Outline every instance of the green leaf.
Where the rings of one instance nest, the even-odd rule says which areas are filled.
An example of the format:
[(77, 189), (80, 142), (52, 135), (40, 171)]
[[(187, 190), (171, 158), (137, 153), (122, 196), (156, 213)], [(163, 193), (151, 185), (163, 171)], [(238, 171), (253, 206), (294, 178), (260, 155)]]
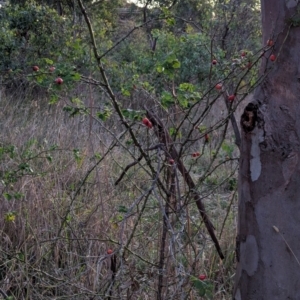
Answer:
[(207, 127), (204, 125), (200, 125), (198, 128), (200, 133), (203, 133), (207, 131)]
[(193, 276), (191, 276), (191, 280), (200, 297), (204, 297), (206, 292), (206, 285), (204, 281), (201, 281), (197, 278)]
[(166, 21), (169, 26), (171, 26), (175, 25), (175, 19), (173, 18), (168, 18)]
[(45, 58), (43, 59), (45, 63), (49, 65), (53, 65), (54, 62), (52, 62), (54, 61), (48, 58)]
[(70, 214), (68, 214), (66, 218), (66, 222), (67, 224), (71, 222), (72, 218)]
[(80, 98), (76, 97), (77, 98), (72, 98), (70, 101), (74, 104), (75, 104), (80, 107), (84, 107), (84, 103), (83, 102)]
[(52, 95), (51, 95), (50, 99), (49, 104), (56, 104), (58, 101), (58, 95), (54, 94)]
[(36, 138), (31, 138), (33, 139), (29, 139), (26, 143), (25, 145), (26, 149), (27, 149), (37, 144), (38, 142)]
[(128, 211), (128, 210), (125, 206), (121, 205), (120, 205), (118, 209), (118, 212), (123, 213), (127, 213)]
[(13, 193), (15, 194), (13, 195), (15, 199), (19, 200), (24, 197), (24, 194), (19, 192), (15, 192), (17, 193)]
[(189, 102), (187, 98), (181, 95), (180, 94), (177, 98), (179, 103), (182, 108), (187, 108), (189, 106)]
[(162, 65), (158, 65), (156, 69), (157, 72), (159, 73), (163, 73), (165, 69)]
[(94, 157), (98, 160), (100, 160), (102, 157), (100, 153), (95, 153)]
[(123, 116), (128, 119), (132, 120), (136, 120), (141, 119), (141, 118), (145, 113), (145, 111), (140, 111), (129, 109), (123, 109), (122, 112)]
[(108, 107), (105, 107), (103, 111), (99, 112), (96, 113), (97, 117), (101, 119), (102, 121), (106, 121), (112, 114), (112, 110)]
[(20, 163), (22, 164), (18, 164), (20, 165), (18, 166), (20, 170), (24, 171), (28, 173), (33, 173), (33, 171), (29, 164), (25, 163)]
[(9, 193), (5, 193), (3, 194), (5, 199), (10, 200), (13, 198), (11, 194)]
[(79, 149), (73, 149), (73, 154), (76, 161), (76, 162), (80, 162), (82, 157), (81, 157)]
[(170, 16), (168, 15), (172, 15), (171, 14), (170, 10), (166, 7), (162, 6), (161, 9), (165, 17)]
[(19, 260), (23, 261), (24, 263), (25, 257), (25, 256), (23, 252), (21, 252), (17, 254)]
[(171, 127), (170, 129), (169, 127), (169, 134), (173, 137), (175, 137), (175, 133), (176, 135), (176, 136), (180, 138), (182, 135), (179, 130), (178, 132), (177, 129), (175, 127)]
[(40, 85), (44, 80), (44, 76), (40, 75), (42, 76), (36, 76), (36, 80)]
[(176, 69), (180, 68), (181, 64), (179, 60), (177, 59), (175, 59), (174, 61), (173, 59), (172, 66), (175, 70)]
[(166, 62), (172, 64), (176, 59), (176, 57), (174, 53), (172, 51), (168, 56), (166, 60)]
[(193, 92), (195, 90), (195, 86), (193, 84), (187, 83), (183, 83), (179, 85), (179, 90), (182, 91)]
[(50, 145), (52, 146), (48, 149), (51, 151), (53, 151), (56, 150), (58, 147), (58, 145), (54, 144), (55, 145)]
[(5, 148), (4, 147), (0, 147), (0, 159), (4, 156), (5, 152)]
[(123, 96), (128, 96), (126, 97), (130, 96), (130, 91), (124, 88), (122, 88), (121, 91)]
[(161, 97), (161, 103), (164, 108), (167, 108), (174, 104), (175, 102), (173, 97), (172, 94), (166, 91), (163, 91)]
[(81, 79), (81, 75), (78, 73), (73, 73), (72, 75), (72, 79), (75, 81), (79, 81)]
[(232, 191), (236, 190), (237, 186), (237, 182), (236, 178), (230, 178), (228, 182), (228, 188), (231, 192)]
[(128, 146), (132, 145), (134, 143), (132, 139), (127, 139), (129, 140), (126, 140), (125, 144)]
[(71, 114), (68, 116), (73, 117), (83, 112), (84, 110), (80, 108), (76, 107), (67, 106), (63, 107), (63, 111), (69, 112)]
[(221, 147), (224, 152), (230, 157), (232, 156), (234, 149), (235, 148), (234, 145), (230, 145), (229, 143), (225, 142), (224, 141)]
[(142, 86), (145, 90), (149, 91), (149, 92), (154, 90), (153, 86), (151, 86), (149, 82), (145, 81), (146, 82), (142, 82)]

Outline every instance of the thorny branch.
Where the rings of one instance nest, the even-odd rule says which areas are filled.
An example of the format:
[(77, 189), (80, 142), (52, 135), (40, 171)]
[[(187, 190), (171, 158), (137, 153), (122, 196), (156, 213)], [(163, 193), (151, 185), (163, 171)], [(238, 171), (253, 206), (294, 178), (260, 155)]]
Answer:
[[(99, 55), (94, 34), (94, 30), (89, 17), (84, 6), (83, 5), (82, 0), (78, 0), (78, 3), (87, 24), (91, 39), (92, 43), (93, 50), (96, 61), (105, 86), (106, 91), (111, 100), (113, 106), (115, 110), (121, 121), (128, 131), (135, 145), (139, 150), (141, 154), (145, 159), (148, 166), (153, 174), (157, 173), (156, 172), (153, 166), (149, 157), (142, 147), (133, 131), (131, 127), (125, 119), (122, 112), (121, 108), (117, 101), (117, 98), (113, 91), (111, 87), (105, 70), (102, 63), (101, 58), (102, 56)], [(158, 177), (157, 181), (159, 185), (167, 196), (169, 194), (163, 183), (161, 181)]]
[(149, 119), (152, 123), (155, 129), (155, 132), (162, 143), (164, 143), (169, 150), (169, 154), (175, 161), (177, 165), (179, 170), (191, 191), (199, 211), (206, 227), (214, 243), (218, 253), (221, 259), (225, 259), (223, 254), (217, 238), (214, 232), (214, 227), (209, 219), (204, 206), (202, 202), (199, 194), (196, 189), (196, 185), (193, 180), (183, 163), (179, 156), (177, 151), (173, 145), (173, 141), (165, 128), (161, 120), (152, 112), (145, 108)]
[(137, 160), (131, 163), (125, 167), (125, 168), (118, 179), (116, 180), (115, 185), (118, 185), (119, 183), (125, 175), (128, 170), (132, 167), (139, 163), (142, 159), (143, 157), (144, 156), (140, 155)]

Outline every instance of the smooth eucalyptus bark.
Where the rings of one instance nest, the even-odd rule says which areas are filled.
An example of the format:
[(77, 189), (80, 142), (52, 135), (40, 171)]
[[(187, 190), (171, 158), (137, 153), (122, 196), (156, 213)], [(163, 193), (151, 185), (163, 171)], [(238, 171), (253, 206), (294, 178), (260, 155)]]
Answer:
[[(267, 52), (262, 59), (261, 74), (266, 74), (266, 78), (255, 92), (254, 102), (247, 107), (241, 119), (242, 131), (242, 138), (239, 181), (239, 210), (237, 244), (236, 252), (238, 261), (233, 299), (238, 300), (271, 300), (300, 299), (300, 144), (300, 27), (294, 21), (300, 16), (297, 12), (300, 6), (296, 0), (262, 0), (263, 45), (267, 45), (267, 39), (274, 39), (274, 47)], [(272, 63), (268, 58), (272, 52), (278, 59)]]

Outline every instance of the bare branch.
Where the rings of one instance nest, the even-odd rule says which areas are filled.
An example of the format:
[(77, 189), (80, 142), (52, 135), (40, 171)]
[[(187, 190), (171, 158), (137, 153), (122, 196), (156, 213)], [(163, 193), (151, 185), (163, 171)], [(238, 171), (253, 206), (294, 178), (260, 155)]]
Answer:
[(137, 164), (142, 160), (143, 156), (141, 154), (138, 159), (135, 161), (127, 165), (121, 174), (120, 177), (116, 180), (115, 185), (118, 185), (119, 183), (122, 179), (126, 173), (129, 169)]
[(207, 214), (204, 206), (202, 202), (199, 194), (196, 189), (196, 185), (193, 180), (183, 163), (179, 156), (177, 151), (173, 145), (173, 141), (165, 128), (161, 120), (152, 112), (145, 108), (149, 119), (152, 123), (155, 129), (157, 135), (161, 142), (164, 143), (169, 151), (169, 155), (174, 159), (177, 164), (178, 168), (187, 184), (190, 189), (199, 211), (201, 216), (208, 231), (215, 245), (217, 251), (221, 259), (225, 259), (223, 254), (217, 238), (214, 232), (214, 227), (209, 218)]

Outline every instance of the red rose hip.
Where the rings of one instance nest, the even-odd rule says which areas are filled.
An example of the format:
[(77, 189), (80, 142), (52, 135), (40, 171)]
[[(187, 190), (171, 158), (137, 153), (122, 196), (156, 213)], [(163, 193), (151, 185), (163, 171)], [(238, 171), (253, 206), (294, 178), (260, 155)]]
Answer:
[(199, 280), (203, 281), (204, 280), (206, 279), (206, 275), (205, 274), (201, 274), (200, 276), (199, 274)]
[(55, 83), (59, 85), (61, 85), (63, 83), (63, 79), (59, 77), (55, 79)]
[(232, 102), (235, 98), (235, 95), (233, 94), (228, 96), (228, 101)]
[(222, 84), (220, 83), (215, 86), (216, 90), (221, 90), (222, 88)]

